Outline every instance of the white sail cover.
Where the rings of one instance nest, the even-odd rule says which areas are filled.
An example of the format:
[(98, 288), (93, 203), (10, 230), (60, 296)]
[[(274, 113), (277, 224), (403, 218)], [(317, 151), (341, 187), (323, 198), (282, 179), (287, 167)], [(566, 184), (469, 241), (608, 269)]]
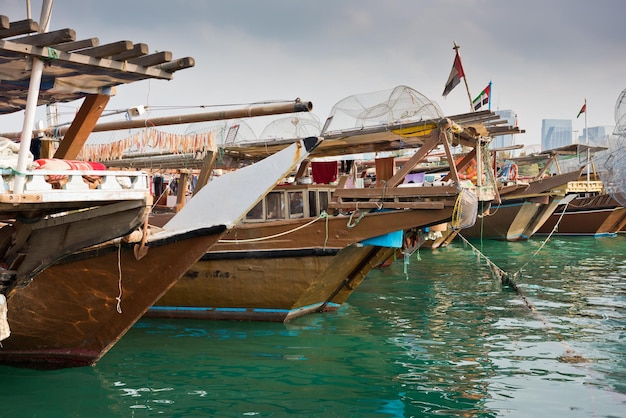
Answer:
[(228, 228), (234, 227), (277, 183), (290, 174), (296, 165), (303, 161), (322, 139), (317, 137), (311, 137), (293, 143), (286, 148), (256, 163), (221, 176), (211, 181), (204, 187), (164, 226), (164, 230), (150, 237), (150, 241), (192, 231), (220, 225), (224, 225)]

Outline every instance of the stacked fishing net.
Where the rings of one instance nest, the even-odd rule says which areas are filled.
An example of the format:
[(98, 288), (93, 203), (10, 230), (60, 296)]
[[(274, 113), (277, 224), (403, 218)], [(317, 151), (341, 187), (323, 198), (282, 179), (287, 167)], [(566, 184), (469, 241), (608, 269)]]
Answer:
[(338, 102), (332, 109), (322, 133), (352, 129), (358, 129), (399, 123), (418, 122), (424, 120), (438, 120), (443, 117), (443, 113), (437, 104), (420, 93), (409, 87), (400, 85), (390, 90), (385, 90), (371, 93), (351, 95)]
[(626, 206), (626, 89), (624, 89), (619, 96), (615, 108), (615, 119), (614, 138), (610, 141), (610, 145), (607, 156), (602, 165), (601, 176), (606, 191), (623, 206)]

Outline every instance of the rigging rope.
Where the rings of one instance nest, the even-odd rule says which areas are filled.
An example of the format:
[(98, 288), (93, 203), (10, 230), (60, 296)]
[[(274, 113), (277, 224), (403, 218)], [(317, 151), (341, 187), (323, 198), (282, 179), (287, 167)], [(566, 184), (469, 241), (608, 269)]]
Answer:
[(116, 298), (117, 304), (116, 308), (118, 313), (122, 313), (121, 307), (122, 291), (122, 281), (121, 260), (121, 241), (118, 241), (118, 250), (117, 254), (118, 258), (118, 262), (117, 264), (119, 277), (118, 280), (118, 288), (119, 292), (117, 297)]

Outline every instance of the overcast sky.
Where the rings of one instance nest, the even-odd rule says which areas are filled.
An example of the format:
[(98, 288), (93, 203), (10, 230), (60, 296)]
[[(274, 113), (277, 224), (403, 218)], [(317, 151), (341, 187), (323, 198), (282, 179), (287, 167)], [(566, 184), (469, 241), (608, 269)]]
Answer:
[[(190, 56), (196, 60), (196, 67), (175, 73), (173, 81), (148, 81), (120, 87), (107, 108), (121, 109), (139, 105), (158, 106), (186, 106), (232, 104), (299, 98), (313, 102), (313, 111), (323, 122), (336, 102), (349, 95), (389, 89), (399, 85), (410, 86), (437, 103), (447, 115), (469, 112), (469, 101), (463, 82), (444, 99), (442, 93), (454, 59), (453, 42), (458, 43), (471, 95), (475, 98), (491, 79), (493, 83), (492, 110), (511, 109), (517, 112), (520, 128), (527, 132), (515, 139), (526, 144), (540, 144), (541, 119), (572, 119), (574, 131), (582, 132), (585, 118), (576, 116), (586, 98), (588, 126), (614, 125), (614, 107), (620, 92), (626, 88), (626, 0), (526, 0), (522, 1), (492, 0), (224, 0), (54, 0), (50, 30), (74, 28), (78, 39), (98, 37), (101, 44), (124, 40), (149, 44), (151, 52), (169, 50), (175, 58)], [(0, 12), (14, 21), (26, 18), (26, 0), (3, 0)], [(21, 130), (21, 113), (12, 116), (2, 131)], [(41, 11), (41, 0), (31, 0), (33, 18), (38, 21)], [(62, 111), (78, 107), (81, 103), (74, 103)]]

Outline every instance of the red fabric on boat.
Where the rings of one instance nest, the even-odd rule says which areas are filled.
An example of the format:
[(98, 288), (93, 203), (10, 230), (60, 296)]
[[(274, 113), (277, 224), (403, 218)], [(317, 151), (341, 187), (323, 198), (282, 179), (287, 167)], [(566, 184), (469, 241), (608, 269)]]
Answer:
[[(53, 158), (49, 159), (39, 159), (32, 162), (36, 165), (35, 169), (50, 170), (81, 170), (85, 171), (90, 170), (107, 170), (106, 166), (102, 163), (96, 162), (56, 159)], [(67, 176), (61, 175), (46, 175), (45, 178), (46, 182), (52, 184), (58, 188), (60, 188), (62, 183), (67, 180)], [(83, 175), (84, 180), (93, 187), (100, 178), (100, 176), (91, 176)]]
[(40, 159), (33, 161), (37, 165), (36, 169), (57, 170), (106, 170), (106, 166), (102, 163), (85, 161), (71, 160), (56, 159), (52, 158), (53, 159)]
[(335, 161), (328, 162), (312, 162), (311, 166), (313, 181), (318, 184), (327, 184), (336, 181), (337, 177), (338, 163)]

